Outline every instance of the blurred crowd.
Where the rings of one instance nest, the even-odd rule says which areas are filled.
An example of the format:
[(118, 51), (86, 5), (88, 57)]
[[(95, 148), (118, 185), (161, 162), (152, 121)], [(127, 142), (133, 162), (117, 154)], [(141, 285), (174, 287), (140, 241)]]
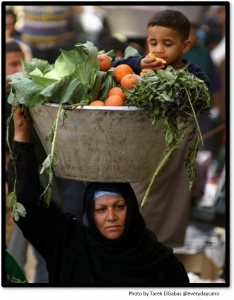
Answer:
[[(146, 38), (129, 36), (121, 32), (115, 32), (109, 24), (108, 11), (99, 6), (9, 6), (6, 9), (6, 44), (10, 44), (16, 40), (21, 49), (25, 59), (37, 58), (47, 60), (52, 65), (60, 54), (60, 49), (69, 51), (74, 49), (74, 45), (78, 42), (83, 43), (87, 41), (93, 42), (99, 50), (109, 51), (114, 49), (116, 57), (124, 57), (124, 52), (128, 45), (136, 48), (142, 56), (148, 53)], [(217, 183), (222, 173), (225, 169), (225, 104), (226, 100), (225, 87), (225, 67), (226, 63), (225, 56), (225, 7), (219, 6), (208, 6), (200, 22), (191, 22), (190, 38), (192, 45), (191, 49), (183, 57), (200, 66), (210, 79), (211, 108), (208, 114), (201, 117), (199, 123), (204, 140), (204, 146), (199, 145), (199, 150), (208, 153), (209, 162), (204, 166), (201, 160), (197, 159), (197, 171), (201, 173), (200, 180), (195, 183), (191, 198), (190, 219), (199, 218), (198, 213), (194, 214), (194, 208), (201, 204), (207, 184)], [(54, 198), (58, 207), (61, 211), (69, 212), (75, 215), (77, 219), (82, 221), (82, 203), (77, 202), (77, 198), (82, 198), (85, 190), (85, 183), (56, 178), (54, 182)], [(28, 244), (17, 227), (10, 218), (10, 209), (6, 207), (6, 245), (9, 252), (15, 258), (22, 269), (24, 269)], [(48, 282), (48, 276), (45, 265), (39, 254), (35, 252), (35, 256), (37, 260), (37, 268), (34, 282)], [(32, 133), (32, 142), (36, 145), (38, 162), (40, 167), (46, 156), (45, 152), (35, 130)], [(21, 71), (21, 66), (12, 66), (12, 58), (8, 55), (15, 51), (9, 47), (6, 51), (6, 75)], [(225, 203), (220, 203), (222, 208), (217, 215), (221, 220), (225, 219)], [(9, 89), (6, 93), (6, 118), (11, 114), (11, 108), (7, 101), (9, 94)], [(46, 185), (47, 178), (40, 174), (42, 187)], [(6, 145), (6, 175), (7, 173), (7, 162), (9, 158), (9, 150)], [(165, 245), (172, 246), (169, 241), (162, 241)], [(7, 181), (6, 183), (6, 197), (7, 195)], [(221, 200), (225, 202), (225, 195)], [(12, 132), (9, 138), (14, 137)], [(224, 193), (226, 184), (222, 189)], [(216, 215), (211, 221), (216, 220)]]

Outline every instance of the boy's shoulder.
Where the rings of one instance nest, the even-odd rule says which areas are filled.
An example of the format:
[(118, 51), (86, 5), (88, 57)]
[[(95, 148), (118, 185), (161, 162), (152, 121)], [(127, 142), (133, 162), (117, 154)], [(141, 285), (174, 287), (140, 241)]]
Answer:
[(197, 65), (198, 64), (193, 63), (186, 59), (183, 59), (184, 65), (186, 66), (185, 69), (187, 69), (189, 73), (193, 74), (195, 76), (200, 79), (204, 81), (207, 86), (209, 87), (209, 79), (207, 75), (202, 69), (202, 68)]

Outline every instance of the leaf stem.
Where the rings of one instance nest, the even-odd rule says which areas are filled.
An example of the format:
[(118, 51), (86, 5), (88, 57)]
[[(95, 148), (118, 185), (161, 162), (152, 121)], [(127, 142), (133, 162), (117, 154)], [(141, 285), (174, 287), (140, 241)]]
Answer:
[[(62, 103), (59, 105), (59, 109), (57, 113), (56, 119), (53, 126), (54, 126), (54, 134), (51, 146), (50, 155), (51, 155), (50, 168), (50, 174), (52, 171), (53, 158), (55, 142), (57, 133), (58, 122), (59, 120), (60, 113), (62, 109), (63, 104)], [(52, 184), (52, 180), (50, 176), (49, 175), (49, 180), (48, 184), (43, 193), (41, 196), (42, 197), (46, 192), (51, 185)]]
[(10, 146), (9, 139), (9, 124), (16, 110), (20, 105), (21, 104), (17, 104), (13, 110), (7, 121), (6, 139), (6, 140), (9, 150), (11, 159), (12, 159), (13, 166), (15, 171), (15, 175), (14, 188), (13, 192), (15, 193), (16, 189), (17, 175), (17, 171), (16, 166), (13, 155), (12, 154), (12, 150)]
[(200, 137), (203, 147), (204, 145), (204, 144), (202, 136), (199, 125), (197, 119), (196, 114), (193, 107), (190, 96), (186, 87), (185, 90), (187, 94), (190, 104), (192, 110), (194, 115), (195, 121), (196, 122)]
[(145, 204), (149, 194), (151, 187), (154, 182), (155, 178), (170, 156), (173, 151), (179, 144), (184, 137), (186, 133), (190, 127), (191, 123), (185, 130), (182, 134), (181, 136), (174, 147), (170, 150), (164, 158), (163, 160), (158, 167), (155, 172), (147, 189), (143, 199), (141, 203), (140, 208), (139, 207), (140, 212), (142, 211), (143, 207)]

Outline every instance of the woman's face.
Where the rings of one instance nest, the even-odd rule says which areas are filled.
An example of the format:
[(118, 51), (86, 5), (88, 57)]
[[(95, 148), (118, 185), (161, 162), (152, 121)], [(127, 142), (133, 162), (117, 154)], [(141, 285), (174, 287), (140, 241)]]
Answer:
[(114, 195), (110, 195), (108, 196), (104, 196), (97, 198), (94, 202), (94, 221), (98, 229), (102, 235), (108, 239), (117, 239), (122, 235), (124, 230), (127, 207), (125, 200), (122, 196)]

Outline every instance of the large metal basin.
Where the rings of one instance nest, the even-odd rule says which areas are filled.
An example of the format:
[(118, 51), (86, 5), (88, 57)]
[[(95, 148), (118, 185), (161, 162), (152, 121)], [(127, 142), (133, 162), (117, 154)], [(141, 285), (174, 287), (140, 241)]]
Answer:
[[(162, 129), (162, 121), (158, 121), (153, 127), (151, 124), (151, 120), (146, 117), (144, 110), (136, 107), (104, 107), (84, 106), (67, 112), (68, 116), (64, 123), (59, 119), (55, 148), (55, 151), (60, 160), (59, 164), (54, 170), (57, 177), (81, 181), (118, 182), (134, 182), (149, 181), (152, 177), (157, 167), (164, 157), (165, 145), (165, 136)], [(44, 140), (51, 127), (54, 122), (59, 106), (56, 104), (42, 105), (38, 107), (30, 110), (30, 115), (47, 154), (50, 152), (50, 144), (45, 144)]]

